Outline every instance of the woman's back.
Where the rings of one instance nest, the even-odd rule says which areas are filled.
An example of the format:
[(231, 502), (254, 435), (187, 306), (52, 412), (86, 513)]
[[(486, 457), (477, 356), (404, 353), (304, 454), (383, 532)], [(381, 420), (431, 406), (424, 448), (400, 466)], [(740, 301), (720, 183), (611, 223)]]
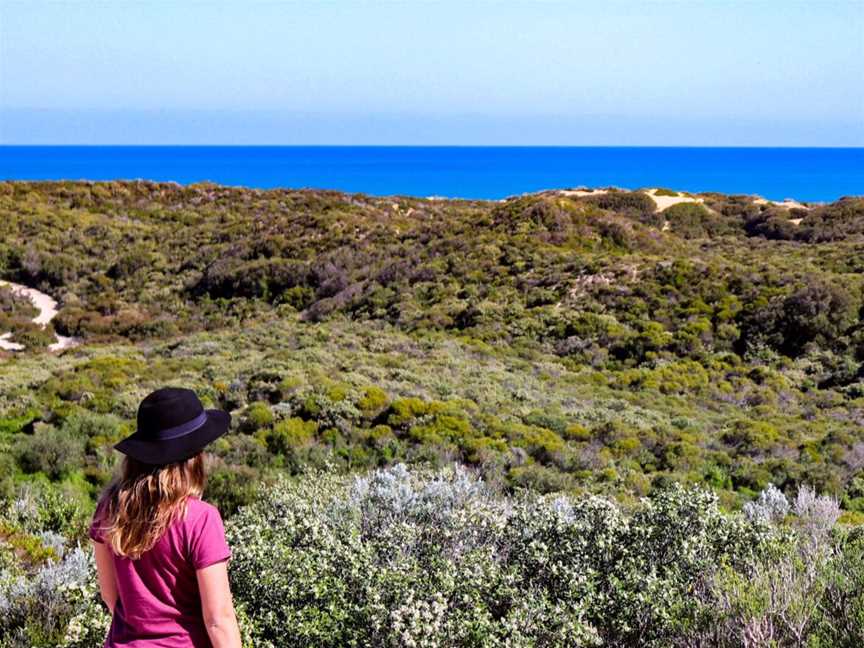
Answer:
[[(186, 514), (174, 520), (153, 547), (134, 559), (112, 554), (116, 578), (118, 598), (105, 648), (209, 648), (211, 644), (203, 621), (199, 588), (195, 571), (230, 558), (230, 550), (226, 542), (221, 517), (217, 509), (195, 497), (186, 499)], [(104, 542), (103, 527), (104, 506), (99, 505), (90, 532), (90, 537), (97, 542)]]
[(125, 455), (119, 473), (102, 496), (91, 526), (101, 596), (113, 618), (104, 646), (110, 648), (241, 648), (241, 640), (230, 591), (226, 561), (230, 555), (218, 509), (199, 500), (206, 482), (204, 447), (229, 431), (230, 413), (205, 408), (193, 390), (169, 387), (153, 391), (139, 403), (136, 431), (114, 446)]

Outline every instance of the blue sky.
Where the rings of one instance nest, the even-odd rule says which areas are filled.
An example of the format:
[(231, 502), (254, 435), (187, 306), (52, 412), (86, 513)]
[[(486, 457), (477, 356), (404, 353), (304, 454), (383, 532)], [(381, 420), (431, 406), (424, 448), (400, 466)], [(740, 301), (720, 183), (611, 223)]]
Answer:
[(0, 0), (0, 143), (253, 144), (380, 144), (864, 146), (864, 1), (758, 2), (380, 2), (56, 2)]

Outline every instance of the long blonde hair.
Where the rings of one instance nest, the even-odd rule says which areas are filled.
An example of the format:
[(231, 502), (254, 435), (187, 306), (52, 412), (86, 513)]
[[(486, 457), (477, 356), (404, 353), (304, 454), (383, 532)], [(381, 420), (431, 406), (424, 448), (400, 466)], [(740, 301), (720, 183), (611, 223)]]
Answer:
[(107, 489), (102, 498), (103, 513), (101, 521), (105, 541), (115, 554), (134, 559), (153, 547), (174, 520), (185, 515), (188, 497), (201, 497), (205, 482), (204, 454), (200, 452), (187, 460), (160, 466), (147, 465), (125, 456), (123, 462), (120, 475)]

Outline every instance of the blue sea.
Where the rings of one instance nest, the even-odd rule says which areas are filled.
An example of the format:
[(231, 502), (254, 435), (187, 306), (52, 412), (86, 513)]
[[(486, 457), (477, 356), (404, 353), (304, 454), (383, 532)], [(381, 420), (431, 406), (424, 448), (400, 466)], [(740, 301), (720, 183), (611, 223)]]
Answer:
[(678, 190), (754, 194), (776, 200), (831, 201), (845, 195), (864, 195), (864, 148), (723, 148), (613, 147), (299, 147), (186, 146), (114, 147), (61, 146), (30, 147), (0, 146), (0, 180), (79, 180), (147, 179), (185, 184), (203, 181), (258, 188), (320, 188), (381, 195), (437, 196), (493, 199), (551, 188), (616, 186), (621, 188), (666, 187)]

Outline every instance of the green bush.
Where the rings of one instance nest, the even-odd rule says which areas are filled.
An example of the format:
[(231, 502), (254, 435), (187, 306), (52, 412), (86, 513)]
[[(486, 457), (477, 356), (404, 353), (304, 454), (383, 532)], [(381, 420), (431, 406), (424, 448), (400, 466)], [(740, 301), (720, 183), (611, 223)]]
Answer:
[(20, 437), (15, 447), (15, 452), (18, 463), (25, 473), (41, 472), (53, 479), (60, 479), (76, 468), (81, 465), (84, 454), (84, 440), (67, 435), (63, 430), (59, 430), (51, 426), (40, 426), (33, 435)]
[(266, 436), (267, 445), (271, 452), (276, 454), (285, 455), (298, 448), (306, 446), (314, 441), (318, 426), (316, 422), (293, 417), (275, 424), (272, 430)]
[(267, 402), (257, 401), (249, 405), (243, 416), (243, 430), (250, 432), (254, 432), (261, 429), (269, 427), (274, 421), (274, 416)]
[(56, 337), (53, 330), (49, 327), (43, 327), (31, 322), (20, 322), (15, 326), (11, 340), (12, 342), (23, 345), (27, 350), (44, 350), (56, 341)]
[(363, 395), (356, 405), (367, 418), (373, 418), (382, 412), (387, 407), (389, 400), (386, 392), (381, 388), (374, 386), (368, 386), (363, 391)]
[(693, 239), (717, 236), (736, 233), (736, 228), (734, 224), (713, 213), (701, 204), (689, 202), (682, 202), (668, 207), (662, 212), (668, 223), (672, 232), (688, 239)]

